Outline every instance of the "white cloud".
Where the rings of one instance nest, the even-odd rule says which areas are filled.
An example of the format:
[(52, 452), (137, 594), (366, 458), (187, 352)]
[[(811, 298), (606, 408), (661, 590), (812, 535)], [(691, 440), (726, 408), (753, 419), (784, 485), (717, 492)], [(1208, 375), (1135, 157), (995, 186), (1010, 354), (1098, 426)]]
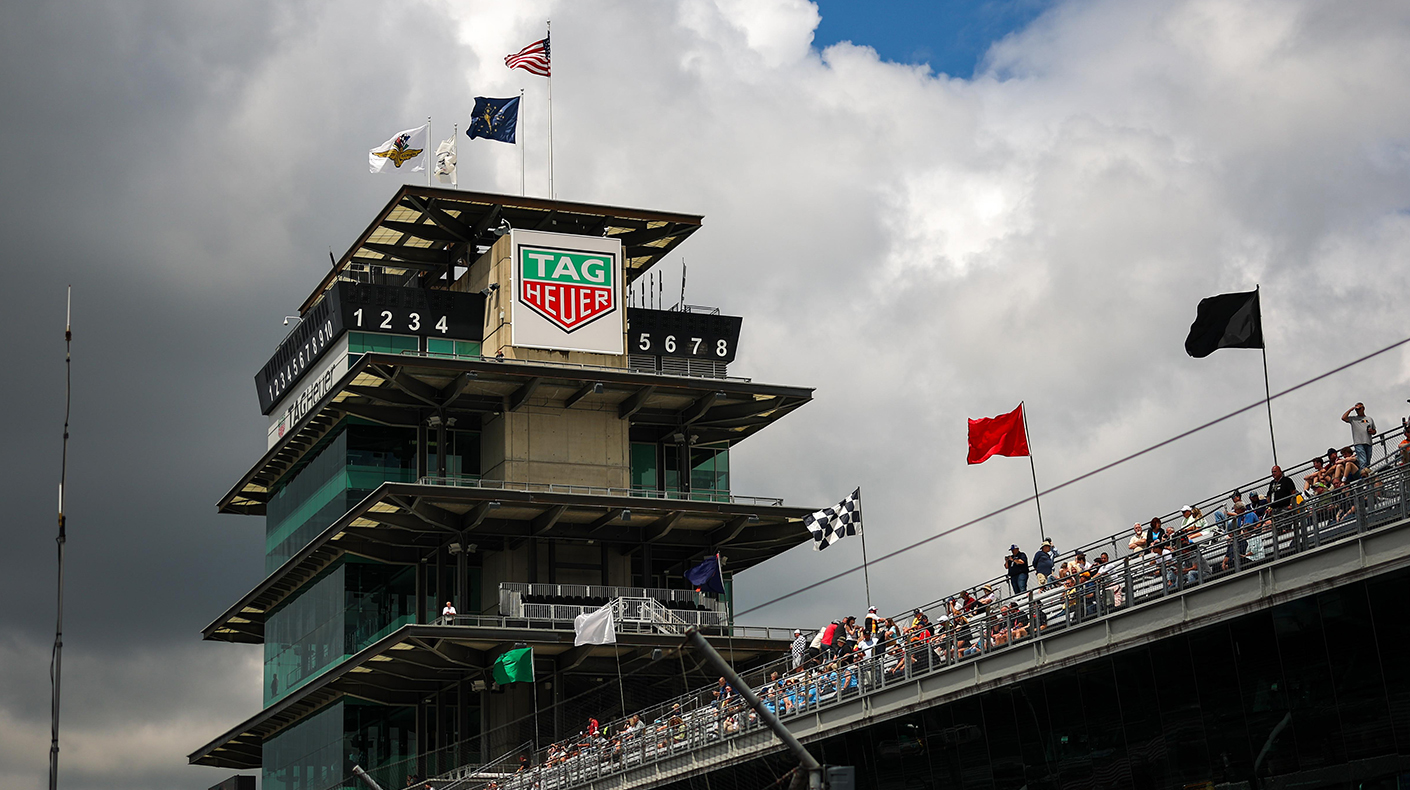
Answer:
[[(440, 138), (478, 95), (512, 95), (524, 87), (529, 193), (547, 191), (546, 81), (502, 66), (502, 57), (537, 38), (553, 17), (555, 174), (559, 198), (705, 213), (705, 227), (686, 245), (692, 301), (746, 316), (737, 373), (772, 382), (817, 386), (817, 401), (742, 445), (734, 455), (735, 491), (824, 506), (863, 484), (873, 557), (1029, 493), (1029, 468), (1020, 458), (965, 466), (965, 420), (1029, 404), (1039, 481), (1048, 486), (1258, 398), (1264, 382), (1258, 353), (1232, 350), (1191, 361), (1181, 346), (1200, 297), (1262, 284), (1275, 391), (1401, 337), (1410, 272), (1410, 6), (1395, 2), (1072, 0), (994, 46), (974, 80), (956, 80), (921, 67), (882, 62), (867, 46), (809, 47), (818, 12), (799, 0), (716, 2), (464, 3), (430, 0), (419, 4), (302, 6), (204, 25), (187, 20), (162, 37), (137, 24), (118, 27), (125, 53), (91, 68), (125, 74), (134, 108), (110, 107), (103, 132), (122, 144), (91, 157), (103, 175), (85, 187), (101, 198), (82, 245), (32, 205), (70, 205), (54, 195), (11, 213), (37, 224), (8, 235), (51, 242), (72, 259), (125, 265), (164, 295), (235, 300), (263, 327), (297, 304), (326, 266), (326, 247), (341, 252), (398, 183), (364, 173), (365, 149), (431, 113)], [(1048, 531), (1068, 547), (1257, 476), (1268, 467), (1267, 426), (1257, 411), (1044, 501)], [(133, 700), (132, 719), (74, 716), (74, 770), (131, 774), (137, 787), (246, 714), (259, 685), (243, 663), (227, 697), (188, 681), (163, 690), (91, 659), (92, 699)], [(888, 563), (872, 574), (873, 596), (884, 609), (908, 607), (999, 572), (1003, 546), (1036, 542), (1033, 514), (1025, 507)], [(1345, 439), (1340, 411), (1362, 399), (1385, 428), (1404, 412), (1410, 353), (1367, 364), (1274, 404), (1282, 457), (1300, 458)], [(858, 549), (845, 543), (820, 556), (803, 547), (739, 578), (744, 606), (855, 563)], [(477, 140), (461, 143), (462, 188), (513, 193), (519, 189), (519, 150)], [(32, 700), (0, 707), (4, 770), (34, 776), (44, 747)], [(860, 577), (758, 614), (757, 622), (807, 625), (860, 607)], [(214, 391), (248, 387), (249, 371), (220, 358), (178, 397), (204, 404)], [(195, 649), (113, 661), (194, 672)], [(167, 112), (163, 147), (146, 142), (158, 109)], [(80, 90), (76, 78), (18, 101)], [(163, 422), (159, 403), (151, 414), (125, 431)]]

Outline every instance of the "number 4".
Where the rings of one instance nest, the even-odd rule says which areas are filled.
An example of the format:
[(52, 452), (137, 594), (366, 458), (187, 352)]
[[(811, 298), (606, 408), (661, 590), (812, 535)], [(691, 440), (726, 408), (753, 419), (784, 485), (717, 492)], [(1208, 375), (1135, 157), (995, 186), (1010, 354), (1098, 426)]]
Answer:
[(439, 330), (442, 334), (446, 334), (448, 331), (447, 318), (444, 314), (435, 325), (435, 329)]

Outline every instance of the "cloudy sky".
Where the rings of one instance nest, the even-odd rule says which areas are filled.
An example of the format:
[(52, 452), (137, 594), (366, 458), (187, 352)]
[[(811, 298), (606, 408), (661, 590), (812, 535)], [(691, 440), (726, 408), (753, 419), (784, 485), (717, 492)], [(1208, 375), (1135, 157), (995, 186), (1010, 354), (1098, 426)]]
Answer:
[[(184, 754), (259, 709), (259, 650), (199, 642), (199, 629), (261, 578), (261, 520), (214, 514), (213, 503), (261, 453), (263, 433), (251, 379), (283, 334), (282, 321), (390, 196), (397, 181), (365, 172), (365, 150), (431, 114), (437, 138), (466, 118), (473, 96), (526, 93), (529, 193), (547, 192), (545, 83), (500, 62), (554, 23), (556, 192), (566, 199), (704, 213), (706, 225), (680, 251), (690, 263), (690, 300), (747, 317), (736, 374), (817, 388), (816, 401), (736, 451), (734, 490), (819, 507), (862, 485), (873, 557), (1026, 495), (1032, 486), (1021, 458), (965, 466), (965, 420), (1028, 404), (1039, 483), (1049, 486), (1262, 397), (1262, 366), (1255, 350), (1188, 359), (1181, 345), (1200, 297), (1262, 284), (1270, 380), (1275, 391), (1406, 337), (1410, 265), (1410, 6), (1398, 1), (1099, 0), (869, 4), (866, 12), (793, 0), (333, 3), (13, 2), (0, 9), (0, 124), (8, 141), (1, 218), (7, 298), (0, 325), (12, 340), (10, 385), (0, 395), (8, 419), (0, 588), (0, 787), (42, 786), (48, 743), (48, 662), (54, 611), (54, 512), (62, 418), (63, 286), (74, 284), (75, 353), (62, 777), (67, 788), (205, 788), (230, 772), (185, 766)], [(1047, 531), (1069, 547), (1267, 473), (1268, 421), (1256, 411), (1044, 500)], [(1338, 415), (1358, 399), (1386, 429), (1409, 410), (1410, 356), (1398, 350), (1274, 403), (1280, 457), (1299, 460), (1348, 438)], [(872, 597), (894, 611), (995, 574), (1009, 542), (1036, 543), (1037, 524), (1025, 507), (875, 568)], [(845, 543), (821, 556), (801, 547), (739, 577), (744, 607), (858, 562), (858, 546)], [(755, 622), (806, 626), (863, 606), (860, 578), (851, 577), (751, 616)], [(461, 145), (462, 187), (516, 193), (519, 152), (484, 141)], [(666, 261), (668, 291), (680, 262)]]

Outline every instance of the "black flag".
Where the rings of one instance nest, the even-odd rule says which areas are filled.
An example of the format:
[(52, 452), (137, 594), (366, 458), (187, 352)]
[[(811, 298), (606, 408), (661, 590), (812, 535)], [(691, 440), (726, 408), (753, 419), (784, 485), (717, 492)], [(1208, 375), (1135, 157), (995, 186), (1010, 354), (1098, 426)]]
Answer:
[(1204, 358), (1220, 348), (1264, 348), (1259, 291), (1228, 293), (1202, 299), (1197, 307), (1197, 314), (1185, 343), (1186, 352), (1193, 358)]

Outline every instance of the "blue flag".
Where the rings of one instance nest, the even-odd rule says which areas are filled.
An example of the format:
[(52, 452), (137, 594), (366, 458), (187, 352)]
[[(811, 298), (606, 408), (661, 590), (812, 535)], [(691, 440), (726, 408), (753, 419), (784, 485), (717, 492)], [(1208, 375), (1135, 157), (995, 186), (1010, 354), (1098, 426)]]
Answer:
[(470, 123), (465, 133), (472, 139), (479, 137), (515, 144), (520, 97), (503, 99), (476, 97)]
[(721, 594), (725, 593), (718, 555), (712, 555), (685, 573), (685, 577), (699, 592), (711, 592)]

